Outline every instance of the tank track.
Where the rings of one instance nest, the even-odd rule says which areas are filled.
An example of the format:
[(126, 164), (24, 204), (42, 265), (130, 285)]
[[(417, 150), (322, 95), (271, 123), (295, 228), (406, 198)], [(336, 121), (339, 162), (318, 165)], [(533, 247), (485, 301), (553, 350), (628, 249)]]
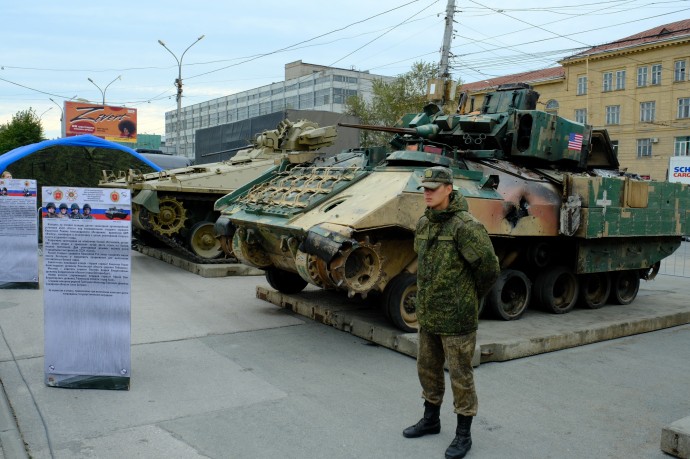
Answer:
[[(147, 235), (152, 236), (167, 246), (182, 254), (191, 261), (201, 264), (215, 264), (238, 263), (237, 259), (228, 257), (223, 257), (216, 259), (209, 259), (200, 257), (187, 248), (184, 244), (179, 242), (173, 237), (164, 236), (154, 231), (153, 230), (148, 218), (148, 212), (143, 207), (139, 215), (139, 220), (146, 229)], [(198, 201), (213, 201), (214, 198), (190, 196), (185, 198), (185, 201), (195, 200)], [(146, 245), (143, 241), (139, 240), (139, 245)]]

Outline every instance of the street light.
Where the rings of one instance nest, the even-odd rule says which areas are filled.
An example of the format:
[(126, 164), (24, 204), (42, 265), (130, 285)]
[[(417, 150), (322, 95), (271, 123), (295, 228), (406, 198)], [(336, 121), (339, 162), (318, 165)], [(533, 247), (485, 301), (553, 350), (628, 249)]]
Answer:
[(105, 89), (101, 90), (101, 89), (89, 76), (88, 81), (90, 82), (95, 86), (98, 88), (102, 95), (102, 105), (105, 106), (105, 94), (108, 88), (111, 84), (117, 80), (121, 79), (121, 75), (120, 75), (114, 79), (107, 85), (106, 85)]
[(62, 107), (56, 102), (51, 98), (48, 99), (55, 104), (61, 111), (60, 124), (61, 122), (61, 135), (64, 139), (65, 135), (65, 131), (64, 116), (64, 111)]
[(49, 108), (42, 112), (40, 116), (39, 117), (39, 121), (41, 120), (43, 115), (52, 109), (52, 107), (49, 107)]
[(174, 81), (177, 88), (177, 109), (176, 132), (176, 146), (177, 154), (180, 155), (180, 144), (181, 134), (180, 130), (181, 124), (180, 117), (181, 119), (181, 109), (182, 87), (182, 77), (181, 73), (182, 65), (182, 60), (185, 54), (192, 46), (205, 37), (205, 35), (201, 35), (191, 44), (184, 51), (179, 59), (177, 57), (165, 44), (162, 40), (158, 39), (158, 43), (166, 49), (175, 59), (178, 64), (178, 78)]

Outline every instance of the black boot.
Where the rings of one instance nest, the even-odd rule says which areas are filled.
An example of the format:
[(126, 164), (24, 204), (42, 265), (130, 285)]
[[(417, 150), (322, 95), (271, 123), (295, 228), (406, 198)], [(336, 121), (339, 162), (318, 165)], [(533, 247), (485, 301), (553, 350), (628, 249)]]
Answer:
[(440, 416), (440, 406), (435, 405), (425, 400), (424, 405), (425, 409), (423, 418), (416, 424), (403, 430), (403, 436), (407, 438), (415, 438), (430, 434), (438, 434), (441, 428), (439, 414)]
[(457, 421), (456, 436), (447, 449), (445, 455), (446, 459), (459, 459), (464, 458), (467, 453), (470, 449), (472, 445), (471, 435), (470, 431), (473, 418), (472, 416), (465, 416), (458, 414), (457, 417)]

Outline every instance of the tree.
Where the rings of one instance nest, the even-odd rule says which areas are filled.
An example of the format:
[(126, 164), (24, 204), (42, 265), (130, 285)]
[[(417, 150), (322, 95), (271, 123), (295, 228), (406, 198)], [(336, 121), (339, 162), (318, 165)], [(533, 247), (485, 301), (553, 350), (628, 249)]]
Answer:
[(10, 122), (0, 125), (0, 154), (3, 154), (18, 147), (35, 143), (44, 140), (44, 133), (40, 118), (36, 114), (32, 108), (28, 108), (30, 109), (17, 112), (12, 118)]
[[(396, 126), (402, 116), (408, 113), (419, 113), (427, 102), (427, 85), (429, 80), (438, 77), (438, 65), (422, 62), (415, 62), (410, 70), (389, 83), (382, 80), (374, 80), (372, 86), (373, 96), (371, 102), (367, 102), (359, 95), (349, 98), (346, 103), (346, 113), (360, 118), (362, 124), (368, 124), (384, 126)], [(360, 130), (360, 144), (364, 147), (387, 145), (392, 134), (370, 131)]]

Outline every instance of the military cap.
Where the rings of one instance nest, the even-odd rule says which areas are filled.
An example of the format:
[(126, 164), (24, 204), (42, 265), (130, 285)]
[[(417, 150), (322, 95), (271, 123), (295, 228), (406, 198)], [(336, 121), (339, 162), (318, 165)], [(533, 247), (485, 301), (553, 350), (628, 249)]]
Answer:
[(62, 203), (59, 205), (59, 209), (68, 209), (68, 207), (66, 203)]
[(77, 203), (73, 203), (70, 208), (72, 209), (70, 210), (79, 210), (79, 205)]
[(436, 166), (424, 170), (422, 181), (422, 185), (419, 186), (418, 189), (423, 188), (431, 189), (435, 190), (444, 184), (453, 184), (453, 177), (451, 169), (441, 166)]
[(86, 202), (83, 206), (84, 211), (85, 210), (87, 209), (91, 210), (91, 206), (87, 203)]
[(53, 202), (49, 202), (46, 207), (46, 209), (52, 208), (55, 209), (56, 207), (54, 203)]

